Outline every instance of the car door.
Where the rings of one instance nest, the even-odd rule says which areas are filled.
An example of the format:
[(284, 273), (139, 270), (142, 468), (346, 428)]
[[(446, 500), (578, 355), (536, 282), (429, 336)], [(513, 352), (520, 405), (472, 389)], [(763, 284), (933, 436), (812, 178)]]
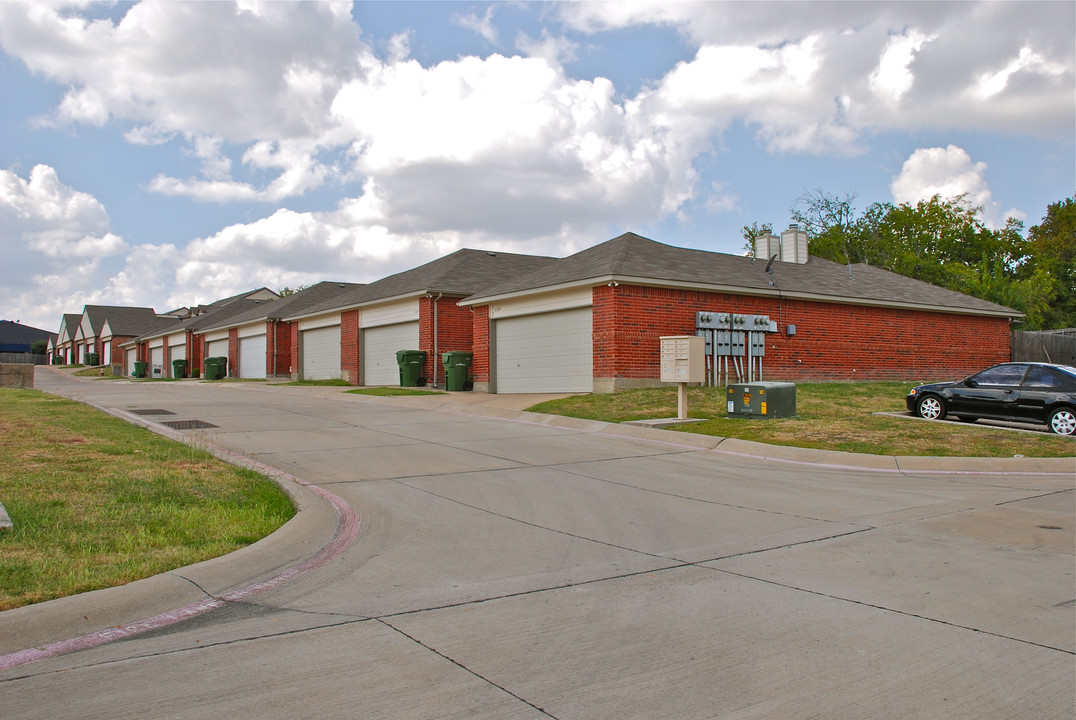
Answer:
[(962, 412), (979, 417), (1009, 418), (1019, 416), (1017, 407), (1020, 396), (1020, 385), (1028, 369), (1027, 364), (1017, 363), (1007, 363), (998, 365), (971, 376), (962, 383), (954, 387), (949, 409), (951, 413), (959, 416)]
[(1057, 395), (1062, 392), (1067, 383), (1065, 377), (1059, 372), (1049, 367), (1038, 365), (1031, 365), (1021, 385), (1016, 411), (1017, 415), (1022, 419), (1046, 422), (1046, 409)]

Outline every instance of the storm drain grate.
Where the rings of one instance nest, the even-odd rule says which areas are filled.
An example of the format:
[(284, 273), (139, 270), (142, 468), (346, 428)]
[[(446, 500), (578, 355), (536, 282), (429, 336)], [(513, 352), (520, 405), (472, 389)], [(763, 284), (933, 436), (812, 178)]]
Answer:
[(220, 427), (213, 424), (199, 420), (183, 420), (181, 421), (170, 421), (162, 422), (163, 425), (179, 430), (206, 429)]
[(174, 412), (163, 409), (154, 409), (132, 409), (127, 412), (141, 416), (175, 415)]

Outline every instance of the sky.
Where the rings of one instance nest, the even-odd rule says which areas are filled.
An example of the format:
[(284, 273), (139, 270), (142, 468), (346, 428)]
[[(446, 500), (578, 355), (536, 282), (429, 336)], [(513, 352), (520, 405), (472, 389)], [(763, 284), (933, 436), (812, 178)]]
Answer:
[(1040, 222), (1048, 206), (1076, 192), (1076, 2), (1059, 2), (342, 2), (5, 2), (0, 5), (0, 317), (56, 332), (63, 313), (80, 313), (85, 304), (150, 306), (160, 313), (262, 287), (278, 290), (327, 281), (370, 282), (465, 248), (563, 257), (630, 231), (670, 245), (743, 255), (745, 225), (769, 223), (781, 231), (805, 192), (852, 197), (857, 215), (874, 202), (900, 203), (965, 194), (992, 227), (1013, 216), (1029, 227)]

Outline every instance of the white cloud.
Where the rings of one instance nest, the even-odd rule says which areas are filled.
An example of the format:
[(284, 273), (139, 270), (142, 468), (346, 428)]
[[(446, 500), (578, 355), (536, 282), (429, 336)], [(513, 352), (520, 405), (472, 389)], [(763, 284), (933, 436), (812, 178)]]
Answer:
[(910, 67), (918, 51), (928, 42), (934, 39), (916, 31), (892, 36), (881, 56), (878, 66), (869, 76), (869, 84), (875, 95), (892, 106), (898, 104), (900, 100), (911, 88), (914, 82), (914, 74)]
[(986, 178), (988, 167), (986, 163), (974, 161), (963, 148), (950, 145), (944, 148), (939, 147), (918, 149), (906, 160), (899, 175), (894, 177), (890, 187), (895, 202), (914, 204), (937, 195), (946, 200), (962, 195), (970, 206), (983, 207), (983, 220), (990, 227), (1001, 227), (1009, 216), (1023, 219), (1023, 213), (1012, 210), (1002, 213), (999, 204), (994, 199)]
[(0, 170), (0, 247), (3, 251), (4, 263), (0, 265), (0, 305), (6, 314), (22, 319), (24, 323), (51, 330), (59, 316), (43, 311), (53, 306), (56, 293), (66, 293), (71, 286), (100, 287), (107, 282), (109, 261), (129, 250), (126, 243), (110, 230), (110, 220), (104, 207), (93, 196), (64, 185), (53, 168), (45, 165), (33, 167), (25, 180), (13, 171)]
[(486, 9), (482, 17), (478, 17), (473, 11), (465, 15), (459, 14), (453, 16), (453, 22), (460, 26), (471, 30), (480, 35), (490, 43), (494, 45), (498, 44), (498, 36), (496, 28), (493, 24), (492, 19), (495, 5), (490, 4)]

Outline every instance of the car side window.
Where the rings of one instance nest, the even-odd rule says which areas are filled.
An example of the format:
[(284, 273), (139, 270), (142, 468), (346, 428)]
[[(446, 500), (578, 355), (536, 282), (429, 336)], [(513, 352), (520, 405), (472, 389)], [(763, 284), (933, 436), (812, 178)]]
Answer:
[(1008, 364), (993, 367), (983, 371), (972, 377), (975, 382), (980, 385), (1005, 386), (1016, 386), (1020, 385), (1028, 366), (1023, 364)]
[(1049, 368), (1038, 366), (1032, 366), (1028, 372), (1023, 384), (1024, 386), (1035, 387), (1061, 387), (1065, 384), (1063, 378), (1055, 371)]

